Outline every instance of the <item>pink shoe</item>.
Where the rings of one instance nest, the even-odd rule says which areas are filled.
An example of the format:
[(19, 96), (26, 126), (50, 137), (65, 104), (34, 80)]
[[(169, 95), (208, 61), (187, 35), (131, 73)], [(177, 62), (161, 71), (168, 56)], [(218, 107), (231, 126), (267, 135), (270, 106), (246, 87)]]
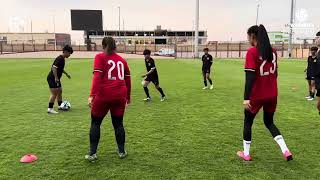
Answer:
[(20, 159), (21, 164), (22, 163), (31, 163), (37, 160), (38, 159), (35, 155), (31, 154), (28, 154), (24, 156)]
[(290, 151), (286, 151), (283, 155), (286, 160), (286, 161), (290, 161), (293, 160), (293, 156)]
[(252, 159), (250, 155), (246, 156), (245, 156), (243, 151), (238, 151), (237, 154), (239, 157), (246, 161), (251, 161)]

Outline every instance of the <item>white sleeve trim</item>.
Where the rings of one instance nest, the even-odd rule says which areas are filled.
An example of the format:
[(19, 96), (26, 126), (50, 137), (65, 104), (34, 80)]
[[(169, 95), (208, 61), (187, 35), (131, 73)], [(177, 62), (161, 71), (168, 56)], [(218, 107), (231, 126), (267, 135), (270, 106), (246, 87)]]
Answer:
[(54, 65), (51, 66), (58, 69), (58, 67)]
[(254, 72), (256, 71), (254, 69), (250, 69), (246, 68), (245, 71), (249, 71)]
[(94, 72), (99, 72), (103, 73), (103, 71), (101, 70), (94, 70)]

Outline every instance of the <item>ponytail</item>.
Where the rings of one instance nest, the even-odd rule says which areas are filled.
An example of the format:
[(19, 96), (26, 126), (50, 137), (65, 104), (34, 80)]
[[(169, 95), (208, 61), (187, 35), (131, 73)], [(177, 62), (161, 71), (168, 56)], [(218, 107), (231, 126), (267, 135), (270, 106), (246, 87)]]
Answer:
[(267, 31), (263, 25), (257, 26), (258, 25), (253, 25), (255, 26), (250, 27), (247, 32), (248, 35), (253, 35), (256, 37), (257, 43), (257, 48), (260, 55), (263, 60), (268, 60), (266, 61), (271, 62), (273, 59), (273, 50), (271, 45), (270, 42)]
[(273, 51), (267, 31), (263, 25), (261, 25), (258, 27), (257, 38), (257, 48), (259, 52), (259, 53), (263, 60), (268, 60), (266, 61), (271, 62), (273, 59)]
[(111, 37), (104, 37), (102, 41), (102, 45), (104, 50), (105, 50), (106, 54), (109, 55), (113, 54), (116, 49), (116, 45), (115, 40)]

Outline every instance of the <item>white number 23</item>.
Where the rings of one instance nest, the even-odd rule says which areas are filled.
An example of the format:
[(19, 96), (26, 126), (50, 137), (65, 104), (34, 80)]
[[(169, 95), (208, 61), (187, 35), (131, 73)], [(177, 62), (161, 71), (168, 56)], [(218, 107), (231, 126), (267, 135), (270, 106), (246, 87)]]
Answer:
[(277, 67), (276, 60), (277, 59), (275, 54), (273, 54), (273, 62), (272, 60), (273, 65), (274, 66), (270, 67), (269, 71), (264, 71), (264, 67), (267, 61), (265, 60), (263, 60), (263, 62), (260, 67), (260, 75), (263, 76), (267, 76), (271, 74), (275, 74), (276, 70), (276, 65)]

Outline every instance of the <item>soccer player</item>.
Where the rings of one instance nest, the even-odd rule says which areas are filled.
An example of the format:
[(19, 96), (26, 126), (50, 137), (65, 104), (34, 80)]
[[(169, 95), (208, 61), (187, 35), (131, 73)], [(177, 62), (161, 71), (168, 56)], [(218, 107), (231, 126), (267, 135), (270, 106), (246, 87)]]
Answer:
[(320, 33), (319, 31), (316, 35), (316, 39), (315, 42), (318, 47), (318, 51), (316, 55), (317, 57), (314, 69), (315, 81), (315, 85), (317, 92), (316, 96), (318, 97), (317, 108), (319, 112), (319, 116), (320, 114)]
[(49, 101), (48, 111), (46, 111), (50, 114), (55, 114), (59, 113), (57, 112), (53, 109), (55, 100), (57, 100), (59, 110), (63, 110), (60, 106), (62, 103), (62, 89), (61, 80), (62, 74), (65, 74), (71, 80), (71, 76), (64, 70), (65, 64), (65, 59), (70, 57), (70, 56), (73, 52), (73, 50), (71, 46), (67, 45), (63, 48), (63, 53), (55, 59), (55, 60), (51, 67), (51, 71), (49, 73), (47, 77), (47, 81), (50, 89), (51, 95)]
[(90, 95), (88, 99), (88, 104), (91, 109), (91, 125), (89, 137), (90, 137), (90, 151), (84, 158), (91, 162), (97, 160), (97, 149), (100, 137), (100, 127), (104, 118), (110, 109), (112, 122), (114, 128), (115, 136), (118, 148), (118, 154), (121, 159), (126, 157), (127, 153), (125, 150), (125, 130), (123, 124), (123, 119), (126, 105), (130, 105), (131, 83), (130, 71), (126, 61), (115, 52), (116, 48), (115, 40), (111, 37), (105, 37), (102, 42), (104, 52), (100, 53), (95, 56), (93, 72), (94, 73), (92, 83)]
[(243, 104), (245, 109), (244, 112), (245, 117), (244, 121), (243, 140), (244, 151), (237, 152), (237, 155), (246, 161), (252, 160), (249, 152), (252, 138), (252, 125), (256, 115), (262, 107), (264, 112), (263, 120), (264, 118), (264, 123), (279, 146), (283, 154), (284, 158), (288, 161), (294, 158), (287, 147), (284, 139), (280, 132), (274, 123), (274, 114), (276, 110), (278, 93), (277, 86), (277, 78), (278, 74), (277, 65), (277, 53), (271, 46), (267, 32), (263, 25), (258, 26), (256, 25), (249, 28), (247, 32), (249, 42), (253, 47), (248, 50), (245, 63), (245, 79), (246, 77), (245, 85), (244, 100)]
[(165, 95), (162, 88), (159, 85), (159, 79), (157, 70), (155, 64), (154, 60), (151, 56), (151, 51), (147, 49), (145, 50), (144, 50), (143, 54), (145, 58), (145, 66), (146, 64), (147, 73), (142, 75), (142, 78), (144, 78), (144, 81), (142, 82), (144, 90), (146, 94), (147, 98), (143, 99), (145, 101), (151, 101), (151, 97), (149, 93), (148, 85), (152, 82), (155, 86), (158, 91), (160, 92), (161, 96), (161, 102), (165, 101), (166, 96)]
[(204, 81), (204, 85), (205, 85), (203, 89), (205, 90), (209, 88), (208, 87), (207, 80), (208, 80), (211, 86), (210, 87), (211, 91), (213, 88), (213, 83), (211, 78), (210, 77), (211, 67), (213, 63), (213, 57), (209, 54), (209, 50), (210, 49), (206, 48), (202, 51), (204, 51), (204, 55), (202, 57), (202, 61), (203, 63), (202, 68), (202, 72)]
[(315, 83), (314, 78), (315, 80), (314, 73), (317, 60), (317, 56), (316, 56), (318, 49), (317, 47), (312, 47), (311, 50), (311, 54), (308, 58), (308, 63), (307, 67), (305, 71), (307, 76), (306, 79), (308, 83), (309, 91), (309, 96), (306, 97), (306, 99), (311, 101), (314, 100), (315, 92)]

